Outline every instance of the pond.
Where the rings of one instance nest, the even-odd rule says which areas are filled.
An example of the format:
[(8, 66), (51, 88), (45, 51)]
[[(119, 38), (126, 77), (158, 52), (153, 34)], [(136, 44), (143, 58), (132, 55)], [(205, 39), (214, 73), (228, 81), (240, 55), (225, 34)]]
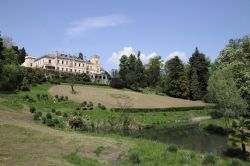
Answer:
[(197, 126), (191, 126), (183, 128), (165, 129), (148, 129), (134, 135), (137, 137), (153, 140), (159, 141), (160, 142), (170, 144), (175, 144), (182, 148), (187, 149), (193, 150), (201, 152), (211, 152), (220, 153), (220, 154), (225, 150), (227, 143), (227, 137), (208, 133), (202, 129)]
[[(133, 137), (147, 139), (169, 144), (174, 144), (178, 145), (178, 147), (185, 149), (193, 150), (201, 152), (212, 152), (221, 154), (226, 148), (227, 142), (227, 137), (225, 136), (217, 135), (208, 133), (202, 129), (197, 126), (193, 125), (191, 126), (175, 128), (157, 129), (154, 128), (146, 129), (136, 132), (127, 132), (119, 133), (119, 134), (132, 136)], [(114, 130), (113, 132), (110, 133), (114, 133)]]

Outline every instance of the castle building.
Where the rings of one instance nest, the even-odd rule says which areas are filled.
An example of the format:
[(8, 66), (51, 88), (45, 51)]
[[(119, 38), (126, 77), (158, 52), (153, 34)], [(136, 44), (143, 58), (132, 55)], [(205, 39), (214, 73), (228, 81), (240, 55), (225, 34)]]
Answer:
[(74, 56), (60, 53), (56, 52), (58, 53), (47, 54), (41, 57), (37, 58), (29, 56), (26, 56), (25, 61), (22, 65), (26, 67), (36, 68), (40, 68), (50, 70), (54, 70), (63, 72), (80, 73), (85, 73), (89, 75), (91, 79), (92, 82), (96, 82), (106, 84), (110, 83), (109, 82), (108, 76), (103, 68), (101, 67), (100, 62), (100, 57), (97, 55), (93, 55), (90, 60), (88, 60)]

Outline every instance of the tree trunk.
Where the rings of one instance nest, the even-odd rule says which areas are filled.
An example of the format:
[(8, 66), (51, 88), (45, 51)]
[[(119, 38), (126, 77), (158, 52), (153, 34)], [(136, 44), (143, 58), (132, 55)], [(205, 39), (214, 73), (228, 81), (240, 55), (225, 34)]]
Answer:
[(75, 85), (71, 84), (72, 93), (74, 93), (75, 92), (74, 87), (74, 86)]
[(246, 147), (244, 143), (242, 143), (242, 150), (243, 154), (246, 154)]

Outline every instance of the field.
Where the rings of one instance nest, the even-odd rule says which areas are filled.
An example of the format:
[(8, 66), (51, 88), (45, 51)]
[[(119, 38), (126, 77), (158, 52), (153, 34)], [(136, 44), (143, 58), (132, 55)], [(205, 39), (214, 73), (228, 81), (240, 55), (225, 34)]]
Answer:
[(75, 86), (76, 94), (71, 94), (71, 89), (69, 85), (55, 85), (48, 90), (51, 95), (64, 95), (69, 96), (69, 99), (77, 102), (90, 101), (96, 103), (100, 103), (104, 104), (107, 108), (115, 108), (120, 107), (126, 104), (132, 108), (159, 108), (180, 107), (203, 106), (207, 105), (203, 101), (193, 101), (175, 98), (166, 96), (162, 96), (151, 94), (145, 94), (131, 91), (127, 90), (120, 90), (100, 87), (84, 86), (79, 85)]
[[(45, 101), (36, 99), (37, 94), (48, 94), (48, 90), (57, 86), (47, 83), (30, 88), (30, 92), (0, 93), (0, 166), (7, 166), (18, 165), (22, 166), (31, 165), (37, 166), (44, 165), (54, 165), (99, 166), (108, 165), (122, 166), (139, 165), (143, 166), (160, 165), (190, 165), (201, 166), (206, 155), (198, 152), (183, 149), (179, 149), (175, 152), (168, 150), (170, 145), (148, 140), (122, 136), (114, 134), (100, 134), (88, 132), (80, 132), (64, 128), (51, 128), (41, 123), (41, 121), (33, 121), (33, 115), (29, 110), (29, 106), (34, 106), (45, 115), (48, 112), (53, 108), (60, 111), (70, 113), (80, 104), (72, 100), (55, 103), (53, 101), (53, 97), (49, 95), (49, 100)], [(189, 111), (167, 112), (133, 113), (129, 113), (137, 122), (145, 125), (152, 124), (158, 125), (162, 123), (178, 121), (179, 120), (189, 120), (193, 118), (208, 115), (209, 110), (191, 110)], [(88, 116), (90, 121), (98, 122), (102, 120), (107, 121), (110, 116), (114, 116), (118, 118), (122, 115), (118, 112), (112, 112), (108, 110), (99, 110), (95, 105), (94, 110), (89, 110), (83, 111), (83, 115)], [(232, 160), (224, 160), (216, 155), (216, 165), (222, 166), (231, 164)], [(140, 160), (140, 164), (133, 164), (133, 154), (137, 154)], [(23, 98), (28, 95), (37, 101), (35, 102), (30, 102)], [(125, 90), (118, 90), (119, 93), (131, 94), (132, 92)], [(67, 87), (66, 91), (70, 91), (69, 86), (63, 85), (62, 87)], [(104, 91), (105, 88), (92, 87), (94, 89), (100, 89)], [(209, 119), (202, 125), (210, 124)], [(249, 164), (236, 160), (244, 165)], [(106, 88), (112, 92), (117, 90)], [(83, 86), (81, 87), (92, 88), (89, 86)], [(77, 86), (78, 93), (76, 96), (80, 94)]]

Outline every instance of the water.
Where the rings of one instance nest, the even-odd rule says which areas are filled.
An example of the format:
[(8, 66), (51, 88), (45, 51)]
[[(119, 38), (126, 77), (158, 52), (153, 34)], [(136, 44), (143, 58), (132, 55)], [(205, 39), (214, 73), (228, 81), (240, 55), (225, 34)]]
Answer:
[(227, 143), (227, 137), (218, 135), (210, 134), (208, 133), (196, 126), (193, 126), (189, 127), (173, 129), (149, 129), (136, 133), (132, 134), (137, 137), (142, 138), (158, 141), (164, 143), (171, 144), (175, 144), (182, 148), (187, 149), (193, 150), (201, 152), (211, 152), (220, 153), (220, 154), (225, 150)]
[(193, 150), (201, 152), (212, 152), (220, 154), (226, 149), (227, 141), (227, 137), (208, 133), (202, 129), (197, 126), (192, 125), (194, 126), (189, 126), (176, 128), (154, 129), (155, 128), (145, 129), (140, 131), (134, 132), (122, 132), (109, 131), (109, 133), (114, 133), (124, 135), (128, 135), (133, 137), (147, 139), (156, 141), (168, 144), (174, 144), (178, 145), (178, 147), (185, 149)]

